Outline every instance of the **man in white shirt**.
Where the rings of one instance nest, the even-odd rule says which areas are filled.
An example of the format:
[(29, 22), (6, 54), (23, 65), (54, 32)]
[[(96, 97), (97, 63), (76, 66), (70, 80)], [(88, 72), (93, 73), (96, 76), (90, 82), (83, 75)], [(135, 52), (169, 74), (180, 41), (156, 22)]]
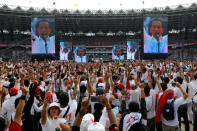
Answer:
[(196, 131), (197, 129), (197, 75), (194, 75), (194, 80), (191, 81), (189, 85), (190, 90), (189, 88), (190, 93), (189, 91), (190, 96), (189, 96), (192, 101), (193, 105), (192, 103), (193, 113), (193, 117), (194, 121), (193, 124), (194, 122), (193, 126), (193, 128), (194, 126), (193, 131)]
[(166, 95), (167, 103), (165, 104), (170, 103), (173, 101), (174, 101), (173, 105), (174, 111), (174, 119), (172, 120), (165, 120), (167, 119), (163, 117), (166, 117), (163, 115), (165, 107), (163, 109), (161, 117), (162, 123), (162, 127), (164, 131), (172, 130), (173, 131), (177, 131), (181, 130), (179, 128), (178, 113), (177, 111), (179, 107), (184, 101), (185, 100), (186, 100), (188, 96), (186, 92), (182, 89), (181, 85), (177, 82), (176, 81), (176, 86), (180, 89), (183, 95), (183, 96), (175, 100), (174, 99), (174, 90), (172, 88), (168, 88), (164, 93), (165, 97)]
[(75, 52), (75, 61), (77, 62), (86, 63), (86, 58), (85, 49), (80, 47), (76, 47)]
[(146, 85), (144, 89), (145, 95), (146, 106), (147, 112), (147, 126), (151, 131), (155, 131), (155, 124), (154, 120), (155, 116), (155, 106), (156, 102), (154, 101), (156, 101), (155, 92), (152, 88), (151, 90), (150, 88), (147, 84), (147, 87)]
[(127, 51), (127, 59), (131, 60), (135, 60), (135, 56), (137, 52), (137, 50), (133, 48), (132, 49), (128, 48)]
[[(187, 105), (188, 99), (186, 99), (180, 106), (178, 109), (178, 113), (179, 125), (181, 129), (181, 117), (183, 117), (185, 125), (185, 131), (189, 131), (189, 124), (187, 110), (188, 109)], [(176, 78), (176, 82), (177, 80), (181, 85), (181, 86), (186, 93), (187, 84), (186, 86), (186, 84), (180, 76)], [(178, 98), (183, 96), (183, 95), (179, 88), (175, 88), (181, 93), (179, 93), (179, 97), (176, 98)]]
[(77, 109), (77, 102), (74, 98), (73, 101), (71, 98), (69, 101), (69, 97), (67, 93), (63, 92), (61, 93), (60, 93), (59, 97), (60, 107), (60, 111), (61, 111), (59, 116), (62, 118), (66, 119), (68, 124), (71, 126), (73, 123), (75, 118), (75, 114)]
[(112, 59), (115, 60), (124, 60), (123, 49), (120, 47), (114, 47), (113, 50), (112, 55)]
[(32, 33), (33, 38), (32, 41), (32, 51), (33, 55), (34, 53), (41, 54), (48, 54), (55, 53), (55, 36), (50, 36), (50, 35), (52, 31), (51, 26), (50, 28), (50, 24), (48, 20), (41, 20), (37, 23), (36, 32), (37, 35), (34, 34), (36, 33)]
[(71, 49), (67, 47), (65, 43), (64, 42), (60, 42), (60, 60), (63, 60), (68, 61), (68, 56), (71, 51)]
[(9, 91), (10, 98), (9, 98), (3, 102), (2, 107), (1, 115), (2, 114), (7, 114), (7, 117), (10, 121), (13, 120), (12, 116), (13, 112), (14, 114), (16, 110), (15, 107), (15, 101), (17, 97), (16, 96), (18, 92), (18, 89), (14, 88), (11, 88)]

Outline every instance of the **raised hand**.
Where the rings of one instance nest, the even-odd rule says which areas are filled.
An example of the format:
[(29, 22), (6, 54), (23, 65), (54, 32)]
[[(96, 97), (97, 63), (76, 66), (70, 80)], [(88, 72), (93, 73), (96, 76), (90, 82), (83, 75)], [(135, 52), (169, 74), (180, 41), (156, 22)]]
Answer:
[(90, 95), (89, 95), (88, 99), (83, 100), (81, 104), (81, 109), (86, 110), (88, 108), (90, 99)]
[(29, 89), (27, 88), (22, 87), (21, 89), (22, 91), (22, 95), (25, 96), (29, 93)]

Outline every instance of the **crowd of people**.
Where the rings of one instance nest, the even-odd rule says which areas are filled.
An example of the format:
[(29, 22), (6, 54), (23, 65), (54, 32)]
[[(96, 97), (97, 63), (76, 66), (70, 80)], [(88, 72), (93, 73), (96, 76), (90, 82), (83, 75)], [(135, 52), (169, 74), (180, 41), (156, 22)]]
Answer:
[[(0, 62), (0, 131), (79, 131), (180, 131), (182, 123), (181, 119), (183, 116), (185, 127), (185, 131), (197, 131), (197, 62), (184, 62), (167, 60), (163, 61), (137, 61), (117, 63), (112, 62), (104, 63), (79, 63), (48, 61), (40, 62), (36, 61), (32, 62), (28, 61), (14, 62)], [(189, 126), (191, 121), (193, 125), (193, 129)]]

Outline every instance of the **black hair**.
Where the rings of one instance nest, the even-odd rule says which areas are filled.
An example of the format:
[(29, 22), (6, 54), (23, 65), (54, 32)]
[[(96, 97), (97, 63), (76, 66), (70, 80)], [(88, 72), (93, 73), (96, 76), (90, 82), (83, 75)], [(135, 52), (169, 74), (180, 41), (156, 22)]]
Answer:
[(197, 75), (194, 75), (194, 79), (197, 80)]
[(162, 90), (165, 91), (167, 88), (167, 83), (161, 83)]
[(148, 31), (149, 35), (152, 35), (150, 31), (150, 29), (152, 25), (153, 22), (156, 21), (160, 21), (162, 23), (162, 27), (164, 31), (162, 34), (163, 35), (164, 35), (168, 34), (168, 30), (167, 32), (168, 26), (166, 25), (168, 25), (166, 20), (160, 17), (158, 18), (159, 17), (155, 18), (152, 18), (152, 19), (149, 24), (148, 27), (149, 30)]
[(83, 85), (81, 86), (80, 87), (80, 93), (85, 93), (87, 89), (88, 88), (84, 85)]
[(142, 71), (146, 71), (146, 68), (144, 67), (143, 66)]
[(94, 107), (95, 112), (93, 114), (95, 119), (94, 120), (95, 122), (99, 122), (100, 118), (102, 114), (102, 109), (105, 107), (100, 103), (96, 103), (95, 102)]
[(45, 84), (45, 86), (48, 86), (49, 85), (49, 81), (46, 81)]
[(118, 76), (117, 75), (113, 75), (112, 78), (113, 80), (117, 80), (118, 78)]
[(156, 21), (160, 21), (162, 24), (162, 28), (164, 28), (162, 20), (158, 19), (152, 19), (154, 20), (150, 21), (149, 26), (149, 34), (152, 35), (151, 31), (150, 33), (150, 29), (151, 27), (153, 22)]
[(7, 78), (11, 78), (11, 75), (8, 75)]
[(65, 75), (63, 72), (61, 75), (61, 79), (62, 79), (66, 76)]
[(69, 101), (69, 97), (67, 93), (66, 92), (62, 92), (60, 93), (59, 93), (58, 97), (60, 105), (63, 107), (66, 107), (67, 106)]
[(145, 84), (145, 86), (144, 91), (145, 95), (149, 95), (150, 91), (150, 89), (148, 85), (149, 84)]
[(9, 87), (9, 89), (13, 88), (15, 86), (15, 82), (10, 82)]
[(100, 77), (101, 75), (100, 71), (101, 70), (97, 71), (96, 75), (97, 73), (97, 77)]
[(114, 51), (114, 55), (117, 55), (115, 53), (117, 49), (120, 49), (122, 53), (121, 52), (121, 56), (122, 56), (124, 52), (123, 48), (119, 47), (116, 47)]
[(30, 83), (29, 80), (25, 79), (24, 81), (24, 85), (27, 87), (28, 87)]
[(40, 76), (39, 81), (43, 81), (43, 77), (41, 77)]
[(84, 74), (82, 73), (80, 73), (81, 75), (81, 77), (80, 81), (85, 81), (86, 80), (86, 76), (81, 74)]
[(139, 104), (135, 102), (134, 103), (133, 101), (129, 103), (129, 111), (132, 112), (139, 112)]
[(183, 82), (183, 80), (180, 76), (176, 78), (176, 81), (180, 83), (181, 85)]
[(164, 77), (164, 80), (163, 78), (164, 83), (168, 84), (170, 80), (169, 79), (168, 77)]
[(38, 37), (37, 30), (38, 28), (40, 23), (43, 22), (48, 22), (49, 23), (49, 27), (51, 30), (51, 32), (53, 32), (51, 23), (47, 20), (45, 19), (43, 20), (41, 20), (37, 22), (36, 27), (36, 34)]
[(9, 80), (10, 84), (12, 82), (15, 82), (15, 79), (12, 77), (10, 77)]

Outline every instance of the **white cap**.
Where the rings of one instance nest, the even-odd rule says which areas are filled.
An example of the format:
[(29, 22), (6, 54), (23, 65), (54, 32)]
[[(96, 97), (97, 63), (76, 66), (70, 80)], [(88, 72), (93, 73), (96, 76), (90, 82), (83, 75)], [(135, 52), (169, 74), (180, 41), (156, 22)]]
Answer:
[(116, 99), (112, 101), (112, 105), (116, 106), (120, 106), (120, 102), (119, 99)]
[(99, 87), (103, 87), (103, 89), (105, 85), (103, 83), (99, 83), (98, 86)]
[(88, 131), (105, 131), (105, 129), (103, 125), (97, 122), (94, 123), (93, 123), (88, 127)]
[(94, 123), (94, 116), (91, 114), (89, 113), (85, 115), (82, 120), (80, 127), (80, 131), (87, 131), (89, 126), (93, 123)]
[(88, 81), (81, 81), (80, 84), (80, 86), (86, 86), (87, 82)]
[(59, 111), (60, 109), (60, 104), (55, 102), (54, 102), (50, 104), (48, 109), (50, 109), (52, 107), (58, 107)]

